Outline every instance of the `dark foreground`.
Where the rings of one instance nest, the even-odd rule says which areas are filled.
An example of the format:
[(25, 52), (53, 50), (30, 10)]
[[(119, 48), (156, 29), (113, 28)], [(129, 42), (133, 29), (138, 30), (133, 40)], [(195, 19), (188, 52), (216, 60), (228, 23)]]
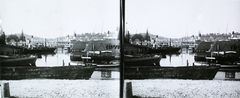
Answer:
[(161, 79), (159, 78), (168, 79), (166, 78), (173, 79), (185, 79), (202, 80), (212, 80), (215, 76), (220, 67), (216, 66), (191, 66), (173, 67), (164, 67), (146, 66), (125, 66), (124, 69), (124, 78), (127, 79)]
[(96, 67), (97, 66), (59, 66), (57, 67), (1, 67), (1, 80), (11, 80), (28, 79), (89, 79), (91, 76)]

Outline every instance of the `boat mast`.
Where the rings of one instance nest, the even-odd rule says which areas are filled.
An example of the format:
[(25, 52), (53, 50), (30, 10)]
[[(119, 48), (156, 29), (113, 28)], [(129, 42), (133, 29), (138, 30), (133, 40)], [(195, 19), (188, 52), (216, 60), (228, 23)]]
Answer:
[(171, 37), (170, 39), (170, 48), (171, 46)]
[(227, 33), (228, 29), (228, 23), (227, 21), (226, 33)]
[(93, 56), (95, 55), (95, 51), (93, 41), (92, 44)]
[(44, 47), (46, 47), (46, 37), (44, 41), (45, 41)]

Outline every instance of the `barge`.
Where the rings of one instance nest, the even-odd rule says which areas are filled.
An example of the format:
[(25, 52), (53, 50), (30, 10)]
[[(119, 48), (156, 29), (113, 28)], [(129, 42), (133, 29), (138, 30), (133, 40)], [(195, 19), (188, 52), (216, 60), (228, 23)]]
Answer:
[(37, 59), (37, 57), (35, 56), (8, 56), (0, 55), (0, 63), (1, 67), (5, 67), (18, 66), (36, 66), (35, 63)]
[(1, 67), (1, 80), (13, 80), (30, 79), (89, 79), (91, 76), (96, 67), (97, 66), (91, 65), (85, 66), (81, 66), (77, 65), (79, 66), (66, 66), (48, 67), (33, 67), (27, 66), (29, 67)]
[(215, 76), (218, 70), (219, 70), (219, 66), (191, 66), (173, 67), (165, 67), (147, 66), (125, 66), (124, 69), (124, 79), (184, 79), (201, 80), (212, 80)]
[(154, 56), (139, 56), (125, 55), (124, 60), (124, 67), (131, 66), (160, 66), (160, 64), (161, 56), (156, 55)]
[(41, 53), (55, 53), (53, 52), (57, 49), (54, 47), (39, 47), (41, 48), (36, 48), (30, 49), (28, 48), (24, 49), (24, 53), (26, 54), (30, 54)]

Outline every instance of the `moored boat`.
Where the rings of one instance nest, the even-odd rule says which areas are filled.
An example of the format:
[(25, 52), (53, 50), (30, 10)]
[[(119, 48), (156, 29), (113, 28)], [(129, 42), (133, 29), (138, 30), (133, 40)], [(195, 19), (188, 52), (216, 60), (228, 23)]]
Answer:
[(182, 47), (177, 47), (167, 46), (163, 46), (165, 47), (152, 48), (150, 51), (150, 53), (162, 53), (166, 54), (171, 53), (178, 53), (181, 48)]
[(232, 71), (235, 75), (235, 72), (240, 72), (240, 61), (239, 63), (227, 65), (220, 65), (220, 67), (219, 71), (230, 72), (231, 73)]
[(28, 48), (24, 49), (24, 53), (26, 54), (30, 54), (41, 53), (52, 53), (57, 49), (54, 47), (43, 47), (39, 48), (35, 48), (31, 49)]
[(82, 66), (79, 65), (75, 66), (65, 66), (47, 67), (2, 67), (1, 70), (1, 80), (13, 80), (30, 79), (89, 79), (91, 76), (96, 67), (96, 65), (90, 65)]
[[(31, 66), (24, 66), (19, 64), (21, 64), (18, 58), (17, 63), (12, 61), (7, 63), (4, 60), (6, 59), (0, 61), (1, 68), (0, 66), (1, 73), (0, 76), (1, 80), (12, 80), (31, 79), (89, 79), (91, 76), (96, 67), (96, 64), (91, 63), (87, 62), (81, 64), (71, 65), (70, 66), (70, 62), (68, 66), (57, 66), (51, 67), (45, 66), (47, 67)], [(31, 62), (27, 61), (23, 63), (24, 65), (29, 63)], [(9, 66), (7, 65), (12, 64), (12, 66)], [(8, 58), (7, 60), (13, 60)], [(36, 61), (36, 56), (35, 59)]]
[(165, 67), (147, 66), (125, 66), (124, 69), (124, 78), (127, 79), (185, 79), (202, 80), (212, 80), (215, 76), (218, 70), (219, 70), (219, 66), (192, 66), (174, 67)]
[[(71, 60), (72, 60), (77, 57), (88, 57), (95, 63), (102, 64), (106, 63), (108, 64), (112, 61), (116, 60), (120, 60), (119, 54), (120, 55), (119, 49), (120, 51), (119, 40), (113, 39), (104, 39), (106, 40), (90, 41), (89, 41), (84, 49), (79, 48), (75, 48), (78, 50), (82, 49), (81, 53), (76, 53), (69, 58), (73, 57), (72, 58)], [(78, 55), (75, 54), (80, 54)], [(86, 54), (83, 54), (84, 53)]]
[(36, 66), (35, 63), (37, 59), (37, 57), (35, 56), (6, 56), (0, 55), (0, 63), (1, 67), (5, 67), (18, 66)]
[(79, 55), (74, 54), (76, 55), (72, 54), (70, 56), (70, 60), (73, 61), (82, 61), (82, 55), (78, 54)]
[(127, 66), (125, 67), (130, 66), (160, 66), (160, 64), (161, 56), (156, 55), (152, 56), (145, 56), (147, 55), (143, 56), (139, 56), (125, 55), (124, 60), (124, 66)]

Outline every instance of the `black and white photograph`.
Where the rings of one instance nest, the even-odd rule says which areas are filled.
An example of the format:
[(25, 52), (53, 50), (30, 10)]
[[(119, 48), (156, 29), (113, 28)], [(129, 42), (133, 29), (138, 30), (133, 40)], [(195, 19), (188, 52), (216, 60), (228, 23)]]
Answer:
[(120, 0), (37, 0), (0, 0), (0, 42), (1, 88), (1, 98), (84, 98), (119, 98), (120, 94), (120, 73), (119, 69), (120, 63), (120, 49), (118, 35), (119, 37), (120, 21)]
[(240, 0), (0, 0), (0, 97), (3, 98), (240, 98), (240, 4)]
[(240, 98), (240, 32), (240, 11), (240, 0), (125, 0), (125, 28), (124, 51), (124, 96), (127, 98), (203, 98)]

